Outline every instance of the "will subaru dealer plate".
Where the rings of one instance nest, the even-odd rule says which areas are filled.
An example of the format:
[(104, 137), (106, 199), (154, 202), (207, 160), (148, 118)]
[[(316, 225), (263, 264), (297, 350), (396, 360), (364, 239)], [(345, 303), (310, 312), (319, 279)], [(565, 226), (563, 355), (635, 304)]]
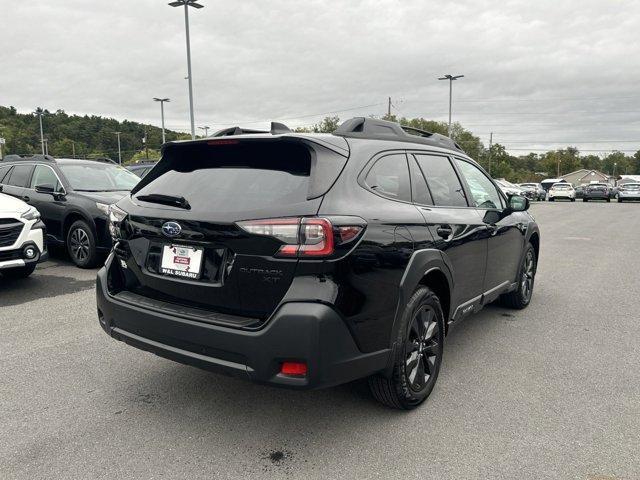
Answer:
[(203, 248), (175, 245), (164, 245), (161, 265), (161, 272), (166, 275), (170, 275), (192, 279), (200, 279), (203, 253)]

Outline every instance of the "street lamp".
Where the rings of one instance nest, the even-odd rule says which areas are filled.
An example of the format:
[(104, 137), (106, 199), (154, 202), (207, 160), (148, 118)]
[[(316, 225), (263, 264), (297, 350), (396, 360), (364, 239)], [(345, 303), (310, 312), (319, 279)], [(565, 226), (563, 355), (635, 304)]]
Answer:
[(184, 6), (185, 20), (186, 42), (187, 55), (188, 77), (190, 113), (190, 123), (192, 140), (195, 140), (195, 123), (194, 119), (193, 96), (192, 80), (191, 61), (190, 39), (189, 28), (189, 22), (188, 11), (189, 7), (200, 9), (204, 7), (195, 0), (177, 0), (168, 4), (173, 7), (179, 7)]
[(42, 155), (45, 155), (45, 142), (43, 132), (42, 116), (44, 115), (44, 111), (41, 107), (37, 107), (35, 111), (33, 113), (39, 117), (40, 137), (41, 143)]
[(165, 131), (164, 110), (164, 102), (170, 102), (170, 98), (160, 98), (154, 97), (153, 100), (157, 102), (160, 102), (161, 107), (161, 111), (162, 133), (162, 143), (164, 144), (166, 141)]
[(201, 129), (205, 131), (205, 135), (203, 136), (208, 137), (208, 130), (211, 128), (208, 126), (202, 126), (204, 127), (199, 127), (197, 128)]
[(448, 80), (450, 88), (449, 89), (449, 113), (448, 132), (448, 136), (451, 137), (452, 110), (452, 82), (460, 78), (464, 78), (464, 75), (459, 75), (453, 76), (449, 74), (442, 76), (437, 80)]
[[(120, 166), (122, 164), (121, 149), (121, 132), (119, 131), (115, 132), (113, 132), (117, 135), (118, 155), (119, 162)], [(74, 157), (75, 159), (75, 154)]]

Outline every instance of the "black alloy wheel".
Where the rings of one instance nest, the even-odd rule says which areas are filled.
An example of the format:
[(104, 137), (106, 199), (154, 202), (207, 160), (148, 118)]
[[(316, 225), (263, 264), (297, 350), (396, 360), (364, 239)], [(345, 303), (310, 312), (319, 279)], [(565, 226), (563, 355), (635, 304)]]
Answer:
[(94, 234), (89, 226), (85, 221), (79, 220), (72, 224), (68, 232), (67, 239), (67, 250), (73, 262), (80, 268), (91, 268), (95, 266), (97, 262), (96, 242)]
[(407, 303), (401, 319), (395, 343), (392, 374), (379, 374), (369, 377), (369, 386), (374, 397), (382, 403), (392, 408), (410, 410), (424, 402), (435, 386), (441, 365), (444, 351), (444, 315), (437, 295), (427, 287), (419, 286)]
[(501, 303), (508, 308), (522, 309), (528, 306), (531, 300), (535, 281), (535, 277), (537, 269), (537, 260), (535, 251), (532, 245), (529, 243), (525, 252), (522, 262), (517, 281), (518, 286), (515, 290), (501, 296)]
[(442, 358), (442, 344), (440, 340), (440, 329), (435, 311), (430, 305), (423, 305), (415, 314), (410, 326), (405, 345), (405, 372), (407, 385), (414, 391), (419, 393), (427, 387), (432, 380), (434, 375), (438, 371)]

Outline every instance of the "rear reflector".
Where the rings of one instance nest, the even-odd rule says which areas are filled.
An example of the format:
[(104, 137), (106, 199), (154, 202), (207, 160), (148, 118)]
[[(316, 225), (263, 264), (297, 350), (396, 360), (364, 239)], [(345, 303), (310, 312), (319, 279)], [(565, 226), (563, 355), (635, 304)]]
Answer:
[(295, 376), (305, 376), (307, 373), (307, 364), (303, 362), (285, 362), (281, 364), (281, 369), (280, 373), (284, 375)]

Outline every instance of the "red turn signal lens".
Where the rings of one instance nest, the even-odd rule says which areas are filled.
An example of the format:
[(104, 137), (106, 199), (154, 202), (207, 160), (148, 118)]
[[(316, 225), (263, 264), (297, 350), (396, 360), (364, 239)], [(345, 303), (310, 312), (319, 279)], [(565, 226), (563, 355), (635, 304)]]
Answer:
[(295, 376), (306, 376), (307, 372), (307, 364), (303, 362), (285, 362), (281, 364), (281, 369), (280, 373), (284, 375)]

